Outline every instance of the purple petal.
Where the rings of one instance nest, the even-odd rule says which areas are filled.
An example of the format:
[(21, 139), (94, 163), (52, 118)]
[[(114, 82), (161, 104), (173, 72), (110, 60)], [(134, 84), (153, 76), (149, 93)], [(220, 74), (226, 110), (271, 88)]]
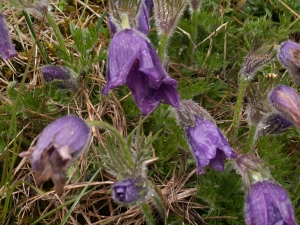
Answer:
[(9, 35), (9, 31), (6, 25), (5, 20), (2, 13), (0, 13), (0, 54), (4, 60), (5, 60), (18, 56), (18, 54), (15, 49), (14, 44), (12, 44), (11, 39)]
[(149, 13), (146, 5), (143, 3), (140, 10), (140, 14), (138, 18), (137, 30), (145, 34), (146, 35), (148, 34), (150, 29), (149, 20)]

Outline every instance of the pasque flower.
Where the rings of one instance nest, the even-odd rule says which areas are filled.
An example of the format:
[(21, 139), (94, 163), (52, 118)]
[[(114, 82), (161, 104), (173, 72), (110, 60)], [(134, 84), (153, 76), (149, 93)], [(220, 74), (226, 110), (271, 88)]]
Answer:
[(290, 72), (292, 76), (292, 77), (297, 85), (300, 85), (300, 44), (297, 43), (289, 40), (290, 41), (283, 42), (278, 52), (278, 58), (282, 65), (287, 68)]
[(88, 147), (91, 136), (91, 130), (83, 120), (75, 116), (70, 115), (68, 116), (64, 116), (49, 124), (42, 132), (38, 138), (36, 145), (25, 152), (20, 153), (21, 157), (29, 156), (32, 168), (37, 182), (45, 181), (51, 178), (54, 184), (55, 191), (59, 194), (62, 194), (66, 179), (66, 171), (72, 162)]
[(78, 80), (78, 76), (74, 71), (69, 68), (64, 66), (46, 65), (47, 66), (43, 66), (41, 70), (43, 77), (46, 82), (56, 82), (60, 88), (63, 88), (77, 90), (79, 87)]
[(126, 29), (117, 33), (113, 38), (109, 47), (107, 74), (107, 83), (102, 92), (103, 94), (107, 94), (109, 90), (117, 87), (126, 84), (132, 92), (133, 97), (137, 105), (140, 109), (143, 115), (146, 115), (158, 106), (160, 102), (171, 105), (175, 107), (179, 107), (179, 94), (177, 90), (177, 81), (169, 77), (169, 76), (165, 71), (162, 66), (155, 50), (146, 37), (138, 31), (131, 29)]
[(114, 200), (115, 201), (121, 204), (131, 205), (135, 204), (139, 204), (144, 201), (148, 198), (149, 190), (147, 179), (143, 178), (140, 176), (136, 177), (131, 177), (118, 181), (113, 185), (112, 190), (112, 196)]
[(6, 23), (2, 13), (0, 13), (0, 54), (4, 60), (5, 60), (18, 56), (18, 54), (15, 49), (14, 44), (12, 44), (11, 39), (9, 35), (9, 31), (6, 25)]
[(272, 225), (276, 224), (295, 225), (297, 224), (295, 219), (293, 207), (287, 193), (283, 187), (275, 181), (273, 179), (264, 161), (250, 154), (246, 154), (239, 157), (236, 161), (237, 166), (242, 176), (246, 191), (245, 216), (245, 221), (247, 225)]
[(281, 85), (276, 87), (270, 92), (269, 97), (270, 104), (287, 119), (292, 122), (293, 122), (295, 126), (299, 129), (300, 129), (300, 96), (297, 92), (297, 91), (290, 87), (285, 85)]
[(237, 154), (230, 146), (226, 138), (217, 127), (209, 113), (193, 101), (191, 100), (180, 101), (180, 107), (176, 110), (177, 118), (179, 124), (183, 130), (185, 134), (188, 143), (189, 143), (191, 151), (195, 158), (197, 163), (198, 169), (198, 173), (201, 174), (204, 172), (204, 168), (209, 165), (212, 168), (217, 171), (224, 171), (224, 159), (227, 158), (234, 159), (232, 158), (237, 158)]

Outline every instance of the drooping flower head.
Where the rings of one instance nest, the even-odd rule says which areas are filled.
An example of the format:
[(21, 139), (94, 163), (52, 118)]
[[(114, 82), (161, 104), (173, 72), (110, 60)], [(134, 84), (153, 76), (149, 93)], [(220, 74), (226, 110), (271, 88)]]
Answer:
[(78, 76), (74, 71), (69, 68), (64, 66), (46, 65), (47, 66), (43, 66), (41, 70), (43, 77), (46, 82), (56, 82), (58, 85), (58, 87), (66, 89), (78, 90), (79, 86), (78, 81)]
[(133, 97), (137, 105), (140, 109), (143, 115), (146, 115), (158, 106), (161, 102), (165, 104), (169, 104), (175, 107), (179, 107), (179, 94), (177, 90), (177, 81), (169, 77), (162, 66), (155, 50), (146, 37), (136, 30), (126, 29), (117, 33), (112, 40), (109, 47), (107, 74), (107, 83), (102, 92), (103, 94), (107, 94), (109, 90), (117, 87), (126, 84), (132, 92)]
[(274, 45), (267, 45), (265, 46), (261, 44), (258, 44), (253, 46), (253, 47), (250, 51), (246, 56), (244, 60), (243, 64), (241, 68), (241, 73), (245, 79), (250, 80), (251, 80), (257, 71), (272, 60), (275, 56), (276, 55), (274, 51), (273, 52)]
[(179, 19), (184, 8), (185, 8), (186, 2), (185, 0), (153, 0), (154, 4), (154, 11), (156, 26), (157, 26), (159, 35), (163, 34), (164, 35), (170, 36), (177, 25)]
[(217, 127), (209, 113), (193, 101), (191, 100), (180, 101), (180, 107), (176, 110), (177, 118), (179, 124), (183, 130), (185, 134), (188, 143), (189, 143), (191, 151), (194, 156), (196, 160), (198, 169), (198, 173), (201, 174), (204, 172), (204, 168), (209, 165), (212, 168), (217, 171), (224, 171), (224, 161), (226, 157), (232, 159), (237, 158), (237, 154), (230, 146), (226, 138)]
[(297, 43), (289, 40), (290, 41), (283, 42), (278, 52), (278, 58), (282, 65), (287, 68), (290, 72), (292, 76), (293, 79), (297, 85), (300, 85), (300, 44)]
[(49, 5), (48, 0), (9, 0), (10, 4), (15, 7), (20, 9), (25, 10), (38, 16), (38, 17), (42, 17), (42, 16), (46, 11), (47, 13), (48, 7)]
[(239, 157), (236, 161), (236, 165), (242, 176), (246, 192), (245, 215), (245, 221), (247, 225), (267, 224), (265, 225), (283, 224), (296, 225), (296, 222), (292, 205), (287, 193), (283, 187), (275, 181), (273, 179), (264, 161), (250, 154), (246, 154)]
[(149, 196), (150, 191), (149, 193), (150, 188), (147, 179), (144, 178), (140, 176), (136, 177), (134, 177), (126, 178), (122, 180), (116, 182), (112, 187), (112, 196), (114, 200), (115, 201), (121, 204), (128, 205), (140, 204), (141, 203), (145, 201)]
[(18, 56), (18, 54), (15, 49), (15, 45), (13, 44), (12, 44), (8, 28), (7, 28), (5, 20), (2, 13), (0, 13), (0, 54), (2, 58), (3, 59), (5, 60)]
[(295, 126), (299, 129), (300, 129), (300, 95), (292, 88), (288, 86), (284, 85), (281, 85), (276, 87), (270, 92), (269, 97), (270, 104), (288, 120), (294, 123)]
[(66, 179), (66, 171), (72, 162), (88, 147), (91, 136), (91, 130), (83, 120), (75, 116), (69, 115), (71, 116), (64, 116), (49, 124), (42, 132), (38, 138), (36, 145), (25, 152), (20, 153), (21, 158), (29, 156), (32, 168), (37, 182), (45, 181), (51, 178), (54, 184), (55, 191), (59, 194), (62, 194)]

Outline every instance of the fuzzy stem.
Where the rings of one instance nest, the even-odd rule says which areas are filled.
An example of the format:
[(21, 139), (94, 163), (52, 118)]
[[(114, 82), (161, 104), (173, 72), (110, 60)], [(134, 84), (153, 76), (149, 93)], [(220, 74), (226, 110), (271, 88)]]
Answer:
[(247, 153), (249, 152), (255, 143), (255, 138), (256, 134), (257, 126), (258, 125), (255, 124), (251, 125), (251, 126), (249, 130), (249, 133), (245, 148), (244, 147), (244, 152)]
[(59, 44), (60, 49), (64, 52), (64, 54), (68, 55), (68, 51), (65, 43), (64, 38), (62, 35), (58, 26), (54, 19), (50, 13), (50, 12), (47, 11), (46, 13), (46, 17), (48, 22), (52, 28), (57, 39)]
[(168, 35), (166, 34), (161, 34), (160, 37), (160, 43), (158, 47), (158, 54), (160, 61), (161, 59), (162, 65), (164, 61), (164, 57), (166, 49), (168, 42)]
[(246, 89), (247, 83), (247, 81), (242, 75), (239, 87), (239, 89), (236, 104), (233, 120), (232, 129), (232, 135), (231, 142), (233, 142), (237, 134), (237, 128), (239, 123), (241, 110), (242, 110), (242, 103), (243, 97)]
[(145, 203), (145, 202), (141, 204), (142, 209), (144, 214), (146, 218), (147, 224), (150, 225), (155, 225), (155, 221), (154, 220), (150, 209), (147, 203)]
[[(99, 121), (92, 121), (87, 123), (91, 126), (94, 126), (99, 128), (107, 130), (117, 139), (124, 154), (126, 162), (127, 162), (130, 167), (130, 168), (134, 168), (134, 163), (131, 156), (130, 148), (128, 148), (128, 147), (125, 140), (124, 139), (120, 134), (116, 128), (105, 122)], [(120, 157), (121, 158), (122, 158), (121, 154)]]
[(191, 42), (189, 44), (189, 50), (188, 55), (189, 53), (191, 54), (189, 60), (190, 58), (190, 65), (193, 65), (194, 63), (194, 44), (196, 39), (197, 29), (197, 21), (198, 11), (194, 10), (192, 11), (191, 26), (190, 34), (191, 38)]

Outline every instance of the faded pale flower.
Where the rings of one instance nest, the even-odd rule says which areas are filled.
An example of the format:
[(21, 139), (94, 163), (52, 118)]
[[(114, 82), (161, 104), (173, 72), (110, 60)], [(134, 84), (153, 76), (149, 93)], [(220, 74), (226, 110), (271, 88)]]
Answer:
[(295, 225), (297, 224), (295, 219), (293, 207), (287, 193), (284, 188), (274, 181), (264, 161), (250, 154), (240, 156), (236, 161), (236, 164), (242, 176), (246, 191), (245, 216), (246, 225), (272, 225), (276, 224)]
[(154, 12), (156, 25), (160, 36), (162, 34), (170, 36), (177, 25), (177, 24), (183, 10), (185, 8), (186, 2), (185, 0), (153, 0), (154, 4)]
[(185, 101), (181, 101), (180, 106), (176, 111), (177, 117), (178, 122), (185, 134), (188, 143), (189, 143), (191, 151), (194, 156), (196, 160), (199, 174), (203, 174), (205, 166), (209, 166), (217, 171), (224, 171), (224, 161), (226, 157), (232, 159), (237, 158), (237, 154), (230, 146), (226, 138), (217, 127), (209, 113), (193, 101), (191, 100), (187, 100)]
[(77, 79), (78, 75), (72, 70), (69, 68), (64, 66), (46, 65), (41, 70), (43, 77), (46, 82), (56, 82), (58, 85), (58, 87), (66, 89), (78, 90), (79, 86)]
[(300, 96), (297, 92), (297, 91), (292, 88), (288, 86), (282, 85), (276, 87), (270, 92), (269, 97), (270, 104), (287, 119), (292, 122), (293, 122), (295, 126), (299, 129), (300, 129)]
[(264, 46), (260, 44), (254, 46), (246, 56), (244, 60), (243, 64), (241, 68), (241, 73), (244, 77), (244, 78), (248, 80), (252, 79), (256, 72), (273, 59), (275, 55), (274, 50), (273, 52), (274, 45), (269, 46), (271, 45)]
[(54, 184), (55, 191), (62, 195), (66, 180), (66, 172), (68, 168), (84, 150), (88, 148), (91, 136), (91, 130), (83, 120), (75, 116), (70, 115), (68, 116), (64, 116), (51, 123), (43, 130), (39, 136), (35, 146), (29, 149), (28, 152), (19, 153), (21, 157), (29, 156), (32, 168), (37, 182), (45, 181), (51, 178)]
[(136, 177), (126, 178), (125, 179), (118, 181), (113, 185), (112, 190), (112, 196), (114, 200), (115, 201), (121, 204), (131, 205), (134, 204), (138, 204), (144, 201), (149, 197), (148, 194), (150, 189), (149, 188), (148, 183), (146, 179), (140, 176)]
[(289, 40), (290, 41), (283, 42), (278, 52), (278, 58), (282, 65), (287, 68), (290, 72), (292, 76), (293, 79), (297, 85), (300, 85), (300, 44), (297, 43)]
[(140, 109), (143, 115), (147, 115), (149, 113), (159, 105), (159, 103), (169, 104), (175, 107), (179, 107), (179, 94), (177, 90), (177, 81), (173, 79), (165, 72), (157, 55), (156, 51), (146, 37), (136, 30), (126, 29), (117, 33), (112, 40), (109, 47), (107, 74), (107, 83), (102, 92), (103, 94), (107, 94), (112, 89), (122, 85), (126, 84), (132, 92), (133, 97), (137, 105)]
[(13, 6), (23, 10), (24, 9), (31, 13), (32, 13), (38, 16), (38, 17), (42, 17), (42, 16), (46, 11), (47, 13), (48, 7), (49, 5), (48, 0), (10, 0), (10, 4)]
[(18, 56), (18, 54), (15, 49), (15, 45), (13, 44), (12, 43), (9, 33), (9, 31), (6, 25), (6, 23), (2, 13), (0, 13), (0, 54), (2, 58), (3, 59), (5, 60)]

